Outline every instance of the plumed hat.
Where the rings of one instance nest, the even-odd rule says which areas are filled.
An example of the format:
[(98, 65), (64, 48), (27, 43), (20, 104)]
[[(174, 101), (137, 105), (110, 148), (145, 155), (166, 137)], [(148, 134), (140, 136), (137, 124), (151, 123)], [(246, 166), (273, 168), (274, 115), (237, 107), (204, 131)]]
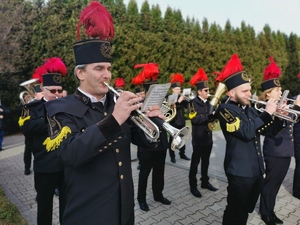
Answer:
[(114, 87), (117, 88), (123, 88), (127, 85), (126, 84), (123, 78), (122, 77), (118, 77), (114, 82)]
[[(73, 46), (75, 57), (76, 65), (88, 64), (92, 63), (101, 62), (111, 62), (111, 50), (110, 41), (112, 41), (114, 37), (114, 29), (113, 20), (111, 15), (105, 7), (98, 2), (94, 1), (81, 12), (81, 13), (79, 22), (77, 26), (77, 34), (78, 42), (74, 43)], [(80, 28), (82, 24), (85, 28), (85, 32), (88, 38), (84, 40), (80, 40)]]
[(208, 78), (203, 68), (199, 68), (195, 75), (191, 78), (190, 83), (192, 86), (196, 86), (198, 91), (199, 90), (205, 88), (209, 88), (208, 82)]
[(44, 72), (42, 75), (43, 82), (43, 86), (62, 86), (62, 77), (66, 76), (67, 70), (67, 69), (64, 63), (60, 58), (54, 57), (52, 58), (46, 59), (44, 65), (42, 66), (45, 71)]
[(280, 87), (281, 86), (278, 78), (279, 78), (281, 74), (281, 70), (280, 69), (277, 65), (275, 61), (274, 61), (272, 57), (270, 57), (269, 60), (270, 60), (270, 64), (265, 68), (264, 73), (264, 81), (261, 85), (262, 92), (268, 89), (276, 87)]
[(226, 86), (228, 91), (236, 87), (245, 83), (250, 83), (251, 81), (250, 75), (249, 77), (244, 70), (240, 60), (237, 54), (233, 54), (231, 58), (227, 63), (220, 74), (216, 77), (215, 81), (218, 82), (224, 82)]
[(144, 78), (144, 85), (145, 91), (149, 91), (148, 90), (151, 84), (155, 84), (159, 83), (157, 81), (159, 73), (158, 64), (154, 63), (148, 63), (146, 64), (137, 64), (133, 67), (136, 69), (137, 68), (143, 68), (139, 75), (137, 76), (140, 76)]
[(170, 77), (170, 81), (172, 89), (173, 88), (177, 87), (181, 87), (184, 83), (184, 76), (182, 74), (176, 73), (175, 74), (171, 74)]

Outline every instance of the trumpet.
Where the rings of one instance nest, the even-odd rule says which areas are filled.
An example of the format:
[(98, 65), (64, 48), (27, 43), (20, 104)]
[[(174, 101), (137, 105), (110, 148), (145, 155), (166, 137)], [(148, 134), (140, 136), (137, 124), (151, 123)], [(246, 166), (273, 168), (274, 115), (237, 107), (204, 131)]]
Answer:
[(196, 97), (196, 94), (192, 91), (187, 95), (183, 95), (186, 101), (190, 102), (192, 100)]
[[(25, 105), (25, 104), (35, 100), (35, 92), (36, 94), (34, 87), (39, 84), (37, 78), (33, 79), (31, 79), (24, 82), (19, 85), (23, 87), (28, 91), (23, 91), (19, 94), (19, 98), (22, 104)], [(27, 101), (24, 99), (27, 97), (28, 95), (28, 97)]]
[[(173, 140), (171, 144), (171, 148), (174, 152), (177, 149), (179, 149), (184, 146), (189, 137), (190, 132), (190, 128), (189, 127), (185, 127), (181, 129), (180, 130), (173, 127), (171, 125), (164, 121), (158, 118), (154, 118), (150, 119), (144, 115), (145, 114), (138, 109), (136, 110), (135, 111), (136, 115), (131, 115), (130, 118), (148, 137), (154, 141), (157, 141), (160, 135), (159, 126), (161, 127), (169, 133), (173, 138)], [(106, 82), (103, 82), (105, 86), (107, 86), (109, 90), (113, 92), (116, 96), (120, 96), (120, 92), (117, 91), (111, 86)], [(154, 128), (151, 128), (144, 122), (148, 122)]]
[[(281, 114), (277, 112), (274, 113), (273, 116), (277, 117), (290, 122), (295, 123), (298, 121), (298, 116), (300, 115), (300, 111), (289, 109), (282, 109), (282, 111), (293, 115), (293, 118), (292, 116), (288, 116)], [(249, 98), (248, 100), (252, 102), (253, 103), (256, 110), (260, 112), (264, 112), (265, 110), (264, 108), (257, 106), (260, 105), (266, 105), (267, 103), (268, 102), (253, 99)]]

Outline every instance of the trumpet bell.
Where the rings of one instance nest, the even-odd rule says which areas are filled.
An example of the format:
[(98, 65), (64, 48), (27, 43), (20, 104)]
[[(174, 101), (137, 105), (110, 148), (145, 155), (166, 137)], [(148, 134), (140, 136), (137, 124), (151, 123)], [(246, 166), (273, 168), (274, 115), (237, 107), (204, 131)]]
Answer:
[(191, 129), (189, 127), (185, 127), (179, 130), (179, 129), (173, 127), (167, 123), (164, 123), (163, 126), (166, 131), (173, 137), (173, 140), (171, 144), (171, 150), (176, 151), (174, 150), (178, 150), (183, 147), (190, 138), (191, 133)]
[(39, 84), (37, 78), (34, 78), (21, 83), (20, 86), (24, 87), (26, 90), (27, 91), (23, 91), (19, 94), (19, 98), (21, 102), (23, 105), (34, 100), (35, 100), (35, 96), (36, 90), (35, 92), (34, 86)]
[(210, 105), (208, 114), (212, 114), (212, 113), (215, 109), (219, 103), (220, 101), (220, 99), (222, 95), (227, 89), (225, 84), (221, 82), (218, 85), (215, 93), (214, 96), (210, 102)]

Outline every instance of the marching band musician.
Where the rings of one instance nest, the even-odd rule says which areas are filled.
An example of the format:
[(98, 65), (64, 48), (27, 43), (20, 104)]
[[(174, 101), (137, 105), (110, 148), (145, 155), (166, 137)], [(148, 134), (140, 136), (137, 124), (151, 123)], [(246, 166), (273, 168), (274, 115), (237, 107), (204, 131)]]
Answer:
[(261, 152), (260, 135), (269, 129), (274, 129), (274, 134), (283, 128), (282, 123), (278, 118), (273, 119), (272, 115), (277, 109), (277, 99), (270, 98), (266, 105), (265, 111), (260, 114), (253, 108), (249, 107), (251, 95), (251, 80), (244, 70), (238, 56), (234, 54), (223, 69), (216, 79), (225, 84), (228, 90), (227, 95), (229, 99), (228, 103), (220, 105), (216, 112), (224, 136), (226, 140), (226, 150), (224, 162), (224, 169), (228, 180), (227, 195), (227, 205), (223, 217), (223, 225), (246, 225), (248, 217), (248, 213), (251, 213), (254, 209), (261, 190), (263, 180), (264, 168), (263, 157)]
[(34, 135), (33, 142), (33, 153), (34, 157), (33, 164), (35, 189), (37, 193), (36, 199), (37, 203), (37, 225), (52, 225), (53, 201), (53, 196), (57, 187), (60, 193), (59, 202), (59, 219), (61, 224), (65, 205), (64, 176), (64, 170), (62, 162), (57, 156), (55, 151), (48, 152), (43, 144), (48, 136), (48, 126), (46, 118), (46, 112), (44, 106), (44, 102), (51, 102), (51, 101), (62, 97), (62, 76), (65, 76), (67, 69), (61, 59), (53, 57), (47, 60), (44, 65), (36, 69), (33, 78), (38, 78), (42, 81), (43, 87), (42, 86), (43, 98), (40, 100), (36, 100), (24, 105), (22, 109), (22, 113), (19, 122), (20, 128), (24, 135)]
[[(293, 196), (299, 199), (300, 199), (300, 120), (298, 120), (298, 122), (294, 124), (293, 134), (294, 138), (294, 151), (295, 163), (295, 167), (293, 181)], [(295, 99), (293, 109), (294, 110), (300, 111), (300, 95), (299, 95), (295, 97)], [(300, 72), (298, 75), (298, 78), (300, 78)]]
[[(81, 12), (77, 29), (78, 41), (73, 44), (76, 66), (73, 72), (79, 82), (79, 86), (75, 93), (54, 101), (45, 104), (47, 110), (51, 136), (45, 143), (48, 150), (54, 150), (63, 161), (65, 168), (65, 175), (67, 203), (63, 218), (62, 225), (89, 224), (134, 225), (134, 190), (131, 167), (130, 142), (146, 146), (152, 144), (147, 141), (143, 131), (128, 119), (132, 112), (138, 109), (142, 105), (138, 103), (143, 99), (128, 91), (121, 92), (115, 103), (113, 94), (103, 82), (111, 82), (111, 48), (110, 43), (114, 36), (114, 27), (112, 17), (105, 7), (98, 2), (94, 1)], [(159, 106), (152, 106), (146, 114), (150, 117), (158, 117), (164, 119)], [(80, 41), (80, 28), (83, 24), (88, 38)]]
[(213, 144), (212, 135), (212, 131), (208, 128), (208, 124), (212, 118), (212, 115), (208, 115), (209, 105), (209, 91), (208, 80), (207, 76), (204, 71), (203, 68), (199, 68), (196, 74), (191, 78), (190, 83), (192, 86), (196, 86), (197, 90), (198, 97), (193, 99), (190, 104), (190, 110), (189, 116), (191, 120), (192, 126), (192, 142), (193, 150), (189, 174), (189, 178), (190, 190), (193, 195), (198, 198), (202, 197), (201, 193), (197, 188), (197, 179), (196, 177), (200, 160), (202, 160), (201, 165), (201, 188), (207, 189), (211, 191), (217, 191), (218, 189), (212, 186), (209, 182), (208, 172), (209, 162), (211, 152)]
[[(147, 184), (149, 175), (152, 169), (152, 189), (154, 200), (166, 205), (170, 205), (172, 203), (168, 199), (163, 196), (164, 182), (165, 161), (166, 157), (166, 153), (168, 146), (167, 132), (161, 128), (160, 133), (159, 140), (153, 143), (153, 145), (147, 148), (140, 146), (138, 148), (138, 157), (140, 165), (137, 199), (139, 203), (140, 209), (144, 211), (149, 211), (149, 207), (146, 200)], [(138, 64), (133, 68), (139, 68), (143, 67), (143, 69), (137, 78), (143, 77), (141, 78), (147, 81), (144, 84), (145, 93), (147, 96), (147, 92), (152, 84), (157, 84), (157, 81), (159, 73), (158, 64), (152, 63), (146, 64)]]
[[(172, 94), (176, 94), (178, 95), (177, 100), (171, 107), (176, 107), (176, 114), (175, 118), (170, 121), (170, 124), (174, 127), (178, 129), (182, 129), (186, 124), (186, 120), (184, 114), (184, 109), (188, 107), (188, 102), (186, 101), (184, 96), (180, 94), (181, 92), (181, 86), (183, 85), (184, 81), (184, 76), (181, 74), (173, 74), (171, 75), (170, 76), (171, 80), (170, 81), (172, 90)], [(171, 160), (172, 163), (176, 163), (175, 154), (173, 150), (171, 148), (171, 144), (173, 140), (173, 137), (169, 136), (169, 153)], [(183, 147), (179, 149), (179, 154), (181, 159), (187, 160), (191, 160), (185, 154), (185, 144)]]
[[(268, 225), (283, 224), (283, 221), (277, 217), (274, 211), (277, 194), (290, 166), (291, 158), (294, 153), (294, 149), (293, 126), (292, 122), (287, 122), (284, 128), (275, 136), (271, 133), (266, 132), (263, 144), (263, 153), (266, 170), (265, 171), (266, 176), (264, 177), (262, 190), (260, 198), (260, 212), (262, 220)], [(279, 101), (282, 94), (279, 78), (281, 71), (271, 56), (270, 59), (271, 63), (265, 68), (264, 75), (264, 81), (261, 85), (262, 93), (260, 100), (267, 102), (271, 98)]]

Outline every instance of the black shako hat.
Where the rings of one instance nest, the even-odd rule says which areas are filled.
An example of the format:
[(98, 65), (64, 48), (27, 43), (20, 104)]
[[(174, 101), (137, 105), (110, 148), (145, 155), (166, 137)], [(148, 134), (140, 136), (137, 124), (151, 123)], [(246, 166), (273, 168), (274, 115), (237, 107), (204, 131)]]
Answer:
[[(111, 62), (111, 42), (114, 36), (114, 29), (113, 20), (111, 15), (105, 7), (98, 2), (94, 1), (81, 12), (80, 16), (80, 20), (77, 26), (77, 37), (79, 41), (73, 44), (73, 48), (75, 57), (76, 65), (88, 64), (92, 63), (101, 62)], [(80, 29), (81, 25), (84, 25), (86, 35), (91, 39), (80, 40)]]

